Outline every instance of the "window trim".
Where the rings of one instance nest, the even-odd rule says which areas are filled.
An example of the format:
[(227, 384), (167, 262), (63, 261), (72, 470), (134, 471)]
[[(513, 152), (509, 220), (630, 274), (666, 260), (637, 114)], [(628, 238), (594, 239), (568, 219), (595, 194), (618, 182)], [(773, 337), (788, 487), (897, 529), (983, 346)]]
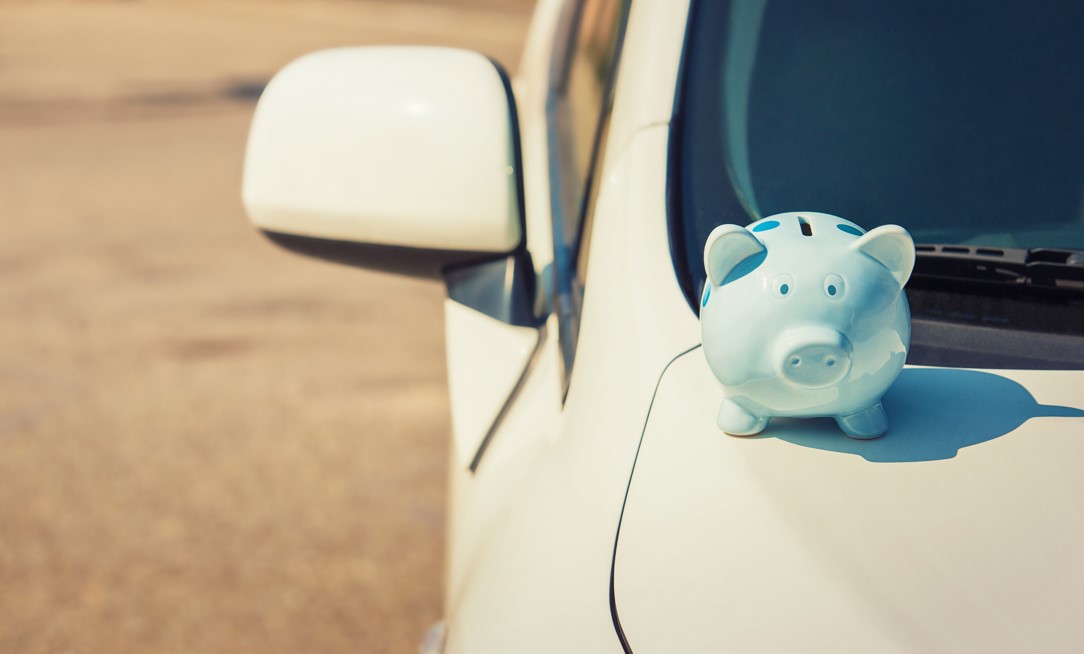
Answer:
[[(558, 338), (562, 367), (562, 400), (567, 396), (577, 345), (584, 287), (580, 280), (581, 261), (585, 230), (589, 229), (597, 193), (595, 181), (604, 158), (610, 117), (613, 107), (616, 84), (632, 0), (619, 0), (623, 5), (617, 30), (613, 56), (602, 90), (602, 100), (592, 137), (593, 141), (585, 178), (573, 180), (571, 172), (561, 164), (568, 159), (567, 147), (572, 127), (563, 111), (562, 100), (579, 37), (580, 20), (588, 0), (569, 0), (558, 19), (557, 36), (551, 60), (545, 105), (551, 215), (551, 225), (553, 233), (552, 306), (558, 321)], [(570, 189), (582, 182), (583, 192), (578, 206), (571, 206)], [(575, 215), (575, 237), (569, 246), (566, 226), (571, 215)]]

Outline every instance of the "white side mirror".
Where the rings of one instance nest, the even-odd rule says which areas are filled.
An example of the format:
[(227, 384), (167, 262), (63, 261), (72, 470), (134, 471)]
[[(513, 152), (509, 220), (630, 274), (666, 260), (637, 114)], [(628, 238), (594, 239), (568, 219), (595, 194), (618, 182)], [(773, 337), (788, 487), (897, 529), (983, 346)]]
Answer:
[(521, 246), (524, 233), (515, 110), (506, 78), (496, 64), (480, 54), (455, 49), (424, 47), (365, 47), (319, 51), (292, 62), (272, 79), (259, 102), (249, 136), (243, 183), (243, 202), (253, 223), (278, 243), (295, 250), (363, 266), (432, 276), (448, 265), (489, 260), (507, 255)]

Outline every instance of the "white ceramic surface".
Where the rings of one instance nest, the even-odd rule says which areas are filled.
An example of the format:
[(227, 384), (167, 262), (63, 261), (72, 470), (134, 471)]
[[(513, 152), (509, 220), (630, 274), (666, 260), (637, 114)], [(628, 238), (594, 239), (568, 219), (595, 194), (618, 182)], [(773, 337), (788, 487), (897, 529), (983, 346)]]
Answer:
[(867, 233), (854, 223), (832, 215), (810, 212), (792, 212), (767, 217), (745, 228), (735, 225), (720, 225), (708, 237), (704, 254), (707, 276), (700, 311), (704, 352), (711, 368), (724, 387), (725, 397), (718, 415), (718, 427), (733, 435), (751, 435), (763, 431), (772, 417), (833, 417), (846, 434), (855, 438), (875, 438), (888, 429), (881, 398), (903, 368), (910, 339), (910, 315), (903, 287), (911, 273), (915, 258), (913, 241), (905, 229), (894, 225), (881, 226)]

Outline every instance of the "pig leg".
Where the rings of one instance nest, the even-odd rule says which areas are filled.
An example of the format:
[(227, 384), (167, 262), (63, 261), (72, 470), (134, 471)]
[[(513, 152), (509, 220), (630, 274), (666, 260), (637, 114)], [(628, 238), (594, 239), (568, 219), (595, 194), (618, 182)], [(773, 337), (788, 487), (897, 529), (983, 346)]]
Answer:
[(856, 413), (846, 416), (836, 416), (835, 420), (842, 431), (852, 438), (859, 439), (871, 439), (881, 436), (887, 429), (887, 421), (881, 402)]
[(753, 415), (732, 400), (724, 399), (717, 416), (717, 426), (728, 434), (735, 436), (750, 436), (761, 432), (766, 426), (770, 418), (766, 416), (762, 417)]

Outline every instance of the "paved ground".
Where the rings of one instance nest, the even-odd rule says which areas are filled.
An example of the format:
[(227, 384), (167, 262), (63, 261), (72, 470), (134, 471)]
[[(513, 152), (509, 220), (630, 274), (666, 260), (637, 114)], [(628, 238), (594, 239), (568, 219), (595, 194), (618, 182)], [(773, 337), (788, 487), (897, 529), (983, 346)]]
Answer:
[(0, 654), (51, 652), (411, 652), (425, 627), (439, 617), (448, 422), (439, 286), (312, 262), (276, 251), (246, 225), (238, 200), (241, 158), (253, 97), (273, 71), (303, 51), (337, 45), (392, 42), (439, 43), (479, 48), (514, 66), (530, 9), (530, 0), (481, 0), (413, 2), (143, 0), (139, 2), (0, 0), (0, 433)]

